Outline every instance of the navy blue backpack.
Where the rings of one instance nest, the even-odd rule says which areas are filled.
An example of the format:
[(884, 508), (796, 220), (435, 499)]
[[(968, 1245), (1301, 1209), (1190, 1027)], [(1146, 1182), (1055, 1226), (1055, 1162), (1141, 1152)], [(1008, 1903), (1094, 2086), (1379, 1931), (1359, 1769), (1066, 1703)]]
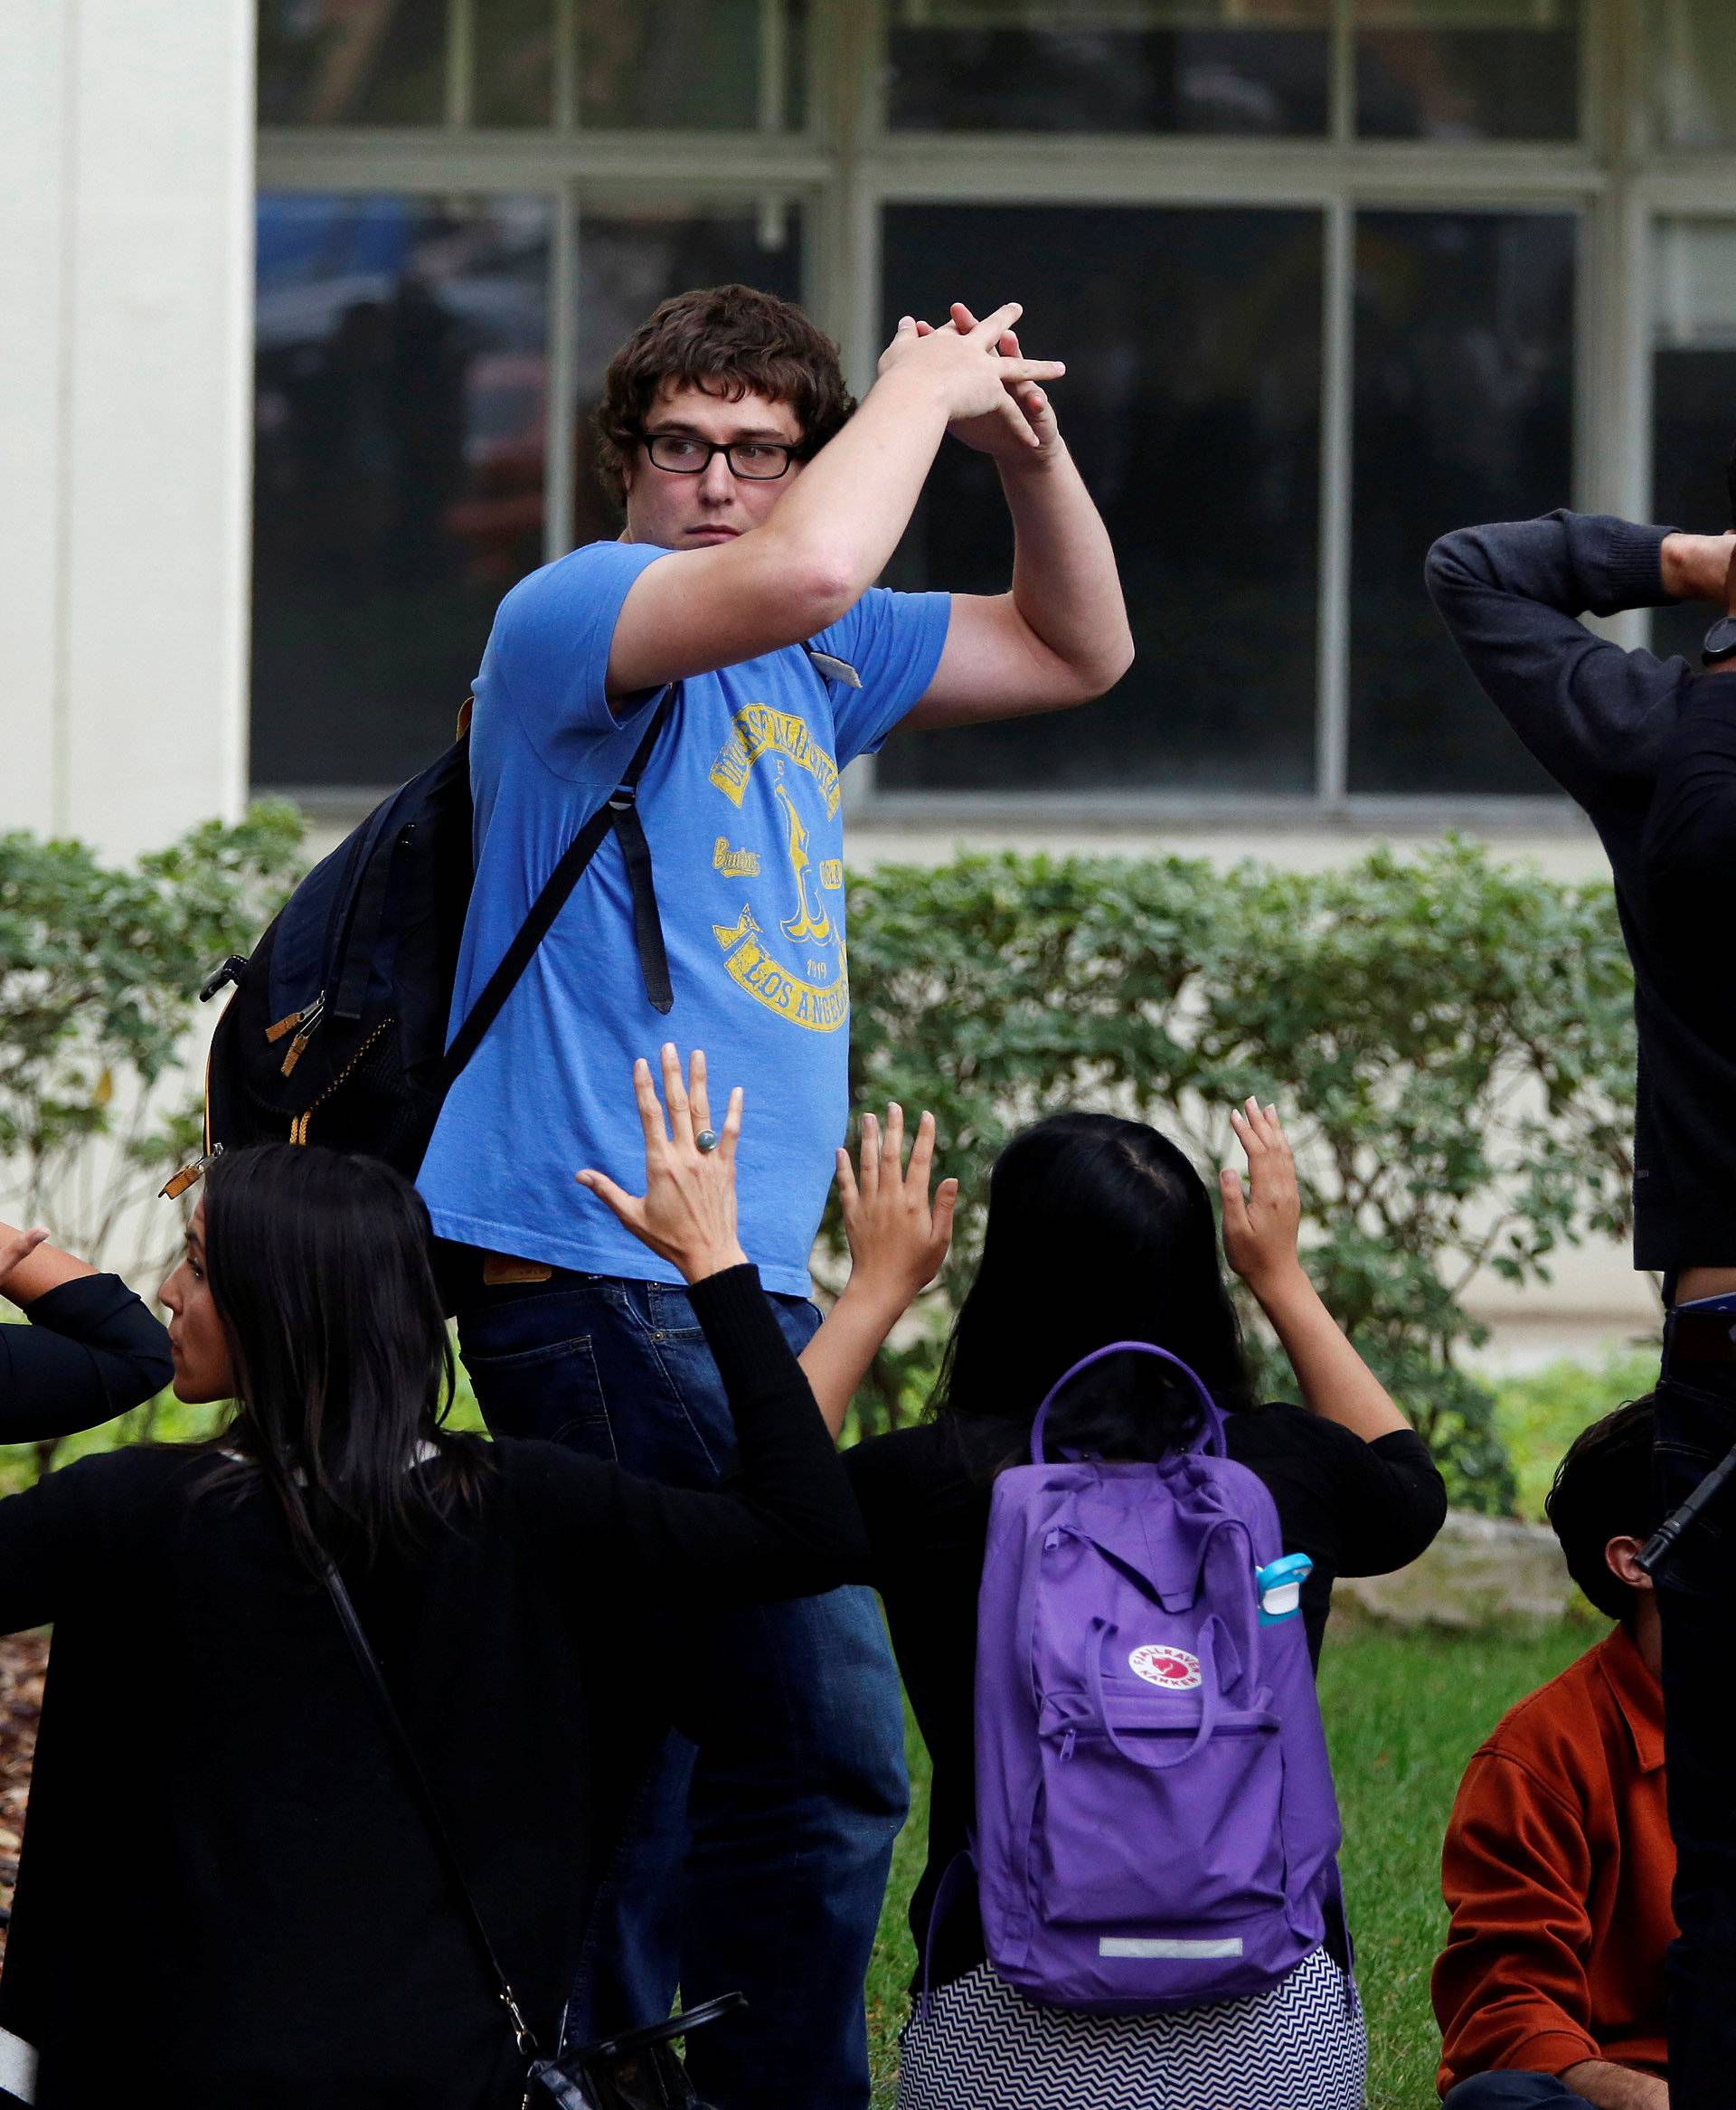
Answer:
[(350, 836), (305, 876), (249, 955), (231, 954), (202, 988), (202, 1001), (235, 984), (212, 1039), (206, 1081), (204, 1155), (175, 1174), (162, 1191), (171, 1198), (187, 1191), (218, 1153), (266, 1140), (312, 1141), (381, 1158), (414, 1179), (447, 1093), (488, 1029), (606, 835), (618, 837), (631, 885), (637, 954), (650, 1002), (665, 1013), (673, 1001), (646, 837), (637, 809), (637, 785), (657, 739), (678, 705), (680, 684), (667, 689), (618, 788), (571, 842), (448, 1047), (446, 1039), (459, 951), (474, 877), (467, 704), (456, 742), (433, 763), (382, 802)]

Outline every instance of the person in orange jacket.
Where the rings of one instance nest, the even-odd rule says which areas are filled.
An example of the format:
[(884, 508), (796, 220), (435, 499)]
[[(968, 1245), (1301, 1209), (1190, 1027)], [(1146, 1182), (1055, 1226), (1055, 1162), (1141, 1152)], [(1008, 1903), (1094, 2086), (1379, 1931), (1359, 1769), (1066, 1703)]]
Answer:
[(1591, 2105), (1597, 2110), (1667, 2110), (1665, 1952), (1675, 1931), (1669, 1900), (1675, 1859), (1665, 1810), (1659, 1616), (1650, 1581), (1635, 1557), (1660, 1519), (1653, 1490), (1654, 1402), (1649, 1396), (1613, 1412), (1579, 1435), (1558, 1469), (1546, 1508), (1574, 1580), (1592, 1604), (1618, 1622), (1614, 1631), (1555, 1679), (1510, 1709), (1470, 1762), (1455, 1802), (1443, 1850), (1443, 1893), (1451, 1915), (1448, 1942), (1433, 1970), (1432, 1997), (1444, 2043), (1439, 2083), (1448, 2110), (1531, 2110), (1531, 2106)]

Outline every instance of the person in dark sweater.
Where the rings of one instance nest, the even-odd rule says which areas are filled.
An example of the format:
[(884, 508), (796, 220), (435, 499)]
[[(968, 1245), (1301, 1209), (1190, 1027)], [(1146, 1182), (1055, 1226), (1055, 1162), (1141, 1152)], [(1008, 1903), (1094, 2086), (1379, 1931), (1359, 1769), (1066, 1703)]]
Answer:
[[(974, 1807), (974, 1694), (977, 1597), (995, 1475), (1026, 1458), (1033, 1414), (1052, 1383), (1084, 1354), (1118, 1339), (1152, 1341), (1193, 1365), (1228, 1414), (1228, 1454), (1253, 1469), (1274, 1495), (1288, 1552), (1307, 1552), (1315, 1564), (1301, 1597), (1310, 1651), (1317, 1662), (1336, 1575), (1388, 1572), (1417, 1557), (1445, 1516), (1445, 1488), (1425, 1446), (1320, 1301), (1297, 1257), (1300, 1202), (1291, 1153), (1274, 1110), (1252, 1102), (1231, 1117), (1250, 1159), (1251, 1188), (1223, 1174), (1224, 1253), (1269, 1318), (1295, 1369), (1304, 1405), (1256, 1405), (1250, 1395), (1207, 1192), (1181, 1150), (1147, 1125), (1094, 1113), (1055, 1115), (1016, 1136), (995, 1164), (982, 1267), (961, 1308), (929, 1419), (852, 1448), (844, 1456), (869, 1537), (867, 1575), (882, 1595), (899, 1664), (934, 1765), (927, 1863), (910, 1911), (920, 1956), (941, 1875), (967, 1840)], [(1304, 2099), (1317, 2107), (1361, 2099), (1360, 2018), (1348, 1993), (1349, 1947), (1343, 1925), (1273, 1993), (1173, 2017), (1103, 2018), (1036, 2011), (992, 1979), (973, 1896), (932, 1931), (933, 1983), (961, 1988), (948, 2033), (953, 2072), (906, 2057), (901, 2110), (952, 2110), (990, 2100), (1007, 2110), (1053, 2105), (1060, 2074), (1081, 2069), (1149, 2109), (1195, 2099), (1208, 2075), (1229, 2086), (1239, 2110)], [(859, 1173), (842, 1158), (840, 1178), (854, 1264), (847, 1288), (802, 1359), (827, 1421), (838, 1426), (879, 1342), (945, 1255), (956, 1188), (948, 1182), (929, 1204), (934, 1126), (923, 1116), (907, 1174), (901, 1170), (901, 1116), (892, 1109), (885, 1132), (866, 1121)], [(1108, 1457), (1154, 1456), (1185, 1432), (1170, 1378), (1143, 1358), (1061, 1405), (1054, 1441)]]
[[(1638, 1060), (1633, 1187), (1635, 1264), (1664, 1273), (1666, 1313), (1655, 1464), (1662, 1511), (1673, 1511), (1736, 1443), (1736, 989), (1721, 940), (1736, 856), (1736, 535), (1704, 535), (1560, 511), (1537, 520), (1467, 528), (1438, 541), (1427, 563), (1428, 589), (1473, 673), (1537, 760), (1588, 814), (1608, 854), (1634, 976)], [(1663, 1680), (1670, 1821), (1678, 1855), (1673, 1908), (1680, 1932), (1669, 1957), (1669, 2085), (1675, 2110), (1725, 2110), (1736, 2062), (1736, 1816), (1726, 1732), (1730, 1545), (1736, 1496), (1727, 1488), (1656, 1572), (1663, 1631)], [(1596, 637), (1578, 619), (1683, 601), (1705, 603), (1722, 618), (1708, 631), (1704, 672)]]
[(1, 2010), (14, 2076), (33, 2046), (41, 2110), (127, 2102), (212, 2110), (517, 2110), (526, 2083), (505, 2013), (320, 1580), (326, 1552), (336, 1557), (507, 1973), (544, 2048), (558, 2043), (599, 1875), (661, 1738), (677, 1723), (718, 1608), (832, 1587), (863, 1562), (862, 1529), (832, 1441), (735, 1234), (736, 1094), (713, 1152), (696, 1147), (711, 1119), (699, 1057), (690, 1095), (666, 1050), (672, 1135), (645, 1064), (635, 1077), (646, 1140), (646, 1195), (620, 1201), (646, 1242), (682, 1273), (728, 1389), (739, 1443), (740, 1472), (717, 1490), (676, 1490), (539, 1441), (487, 1443), (443, 1429), (453, 1364), (430, 1267), (427, 1211), (410, 1186), (376, 1161), (277, 1144), (219, 1159), (165, 1293), (180, 1396), (238, 1401), (218, 1445), (133, 1449), (77, 1463), (0, 1505), (0, 1628), (56, 1623)]
[(166, 1331), (119, 1279), (49, 1244), (43, 1229), (23, 1232), (0, 1222), (0, 1295), (23, 1308), (32, 1327), (0, 1326), (0, 1443), (47, 1442), (98, 1425), (150, 1399), (171, 1381), (172, 1367)]

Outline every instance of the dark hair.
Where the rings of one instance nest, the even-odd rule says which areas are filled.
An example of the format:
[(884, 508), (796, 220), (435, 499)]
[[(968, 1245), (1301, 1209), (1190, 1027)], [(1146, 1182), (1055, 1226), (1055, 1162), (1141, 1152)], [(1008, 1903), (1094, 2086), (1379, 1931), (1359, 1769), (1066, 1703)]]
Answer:
[(664, 300), (617, 353), (606, 373), (603, 397), (591, 415), (598, 440), (598, 471), (605, 490), (618, 506), (626, 501), (626, 469), (661, 385), (694, 386), (734, 402), (750, 393), (789, 406), (802, 428), (801, 458), (815, 453), (837, 433), (856, 406), (844, 383), (837, 348), (798, 308), (777, 297), (741, 284), (688, 291)]
[(455, 1385), (454, 1358), (431, 1264), (431, 1228), (424, 1203), (406, 1179), (379, 1160), (286, 1141), (222, 1155), (205, 1176), (205, 1262), (212, 1301), (228, 1339), (237, 1390), (237, 1412), (220, 1445), (261, 1470), (283, 1504), (299, 1555), (318, 1569), (322, 1548), (335, 1557), (415, 1549), (447, 1515), (451, 1500), (474, 1494), (486, 1452), (481, 1445), (443, 1431)]
[(1610, 1573), (1605, 1559), (1605, 1547), (1613, 1537), (1630, 1536), (1642, 1541), (1650, 1537), (1660, 1520), (1652, 1470), (1656, 1395), (1648, 1395), (1622, 1405), (1583, 1431), (1568, 1449), (1556, 1472), (1544, 1506), (1574, 1582), (1591, 1603), (1611, 1618), (1627, 1620), (1637, 1606), (1638, 1594)]
[[(1222, 1408), (1244, 1409), (1252, 1405), (1236, 1314), (1222, 1276), (1214, 1214), (1206, 1187), (1181, 1150), (1148, 1125), (1105, 1114), (1071, 1112), (1043, 1119), (1011, 1140), (993, 1167), (982, 1263), (958, 1314), (931, 1403), (934, 1415), (1003, 1419), (1027, 1430), (1044, 1395), (1073, 1363), (1110, 1342), (1127, 1339), (1159, 1345), (1194, 1368)], [(1154, 1459), (1186, 1439), (1198, 1425), (1197, 1397), (1174, 1369), (1152, 1358), (1128, 1358), (1099, 1364), (1056, 1409), (1057, 1436), (1068, 1445), (1109, 1457)]]

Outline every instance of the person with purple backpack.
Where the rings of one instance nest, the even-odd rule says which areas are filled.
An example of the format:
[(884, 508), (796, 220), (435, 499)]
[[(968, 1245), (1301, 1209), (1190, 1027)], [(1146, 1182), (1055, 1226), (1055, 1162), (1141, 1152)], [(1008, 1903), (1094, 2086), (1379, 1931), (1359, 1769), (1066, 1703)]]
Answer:
[[(1084, 2098), (1105, 2110), (1361, 2110), (1367, 2047), (1336, 1870), (1337, 1816), (1312, 1684), (1336, 1575), (1390, 1572), (1424, 1551), (1445, 1516), (1445, 1488), (1424, 1444), (1320, 1301), (1298, 1259), (1299, 1197), (1291, 1152), (1274, 1109), (1252, 1102), (1231, 1117), (1251, 1177), (1222, 1174), (1224, 1255), (1262, 1307), (1295, 1370), (1302, 1405), (1255, 1404), (1206, 1188), (1181, 1150), (1152, 1127), (1101, 1113), (1060, 1113), (1014, 1136), (994, 1166), (982, 1264), (958, 1313), (928, 1418), (845, 1452), (900, 1668), (933, 1763), (928, 1862), (910, 1910), (921, 1964), (903, 2045), (899, 2110), (1042, 2110)], [(884, 1334), (945, 1257), (956, 1187), (929, 1195), (934, 1126), (924, 1115), (906, 1172), (898, 1109), (864, 1125), (860, 1169), (838, 1169), (854, 1268), (848, 1287), (802, 1359), (823, 1412), (835, 1428)]]

